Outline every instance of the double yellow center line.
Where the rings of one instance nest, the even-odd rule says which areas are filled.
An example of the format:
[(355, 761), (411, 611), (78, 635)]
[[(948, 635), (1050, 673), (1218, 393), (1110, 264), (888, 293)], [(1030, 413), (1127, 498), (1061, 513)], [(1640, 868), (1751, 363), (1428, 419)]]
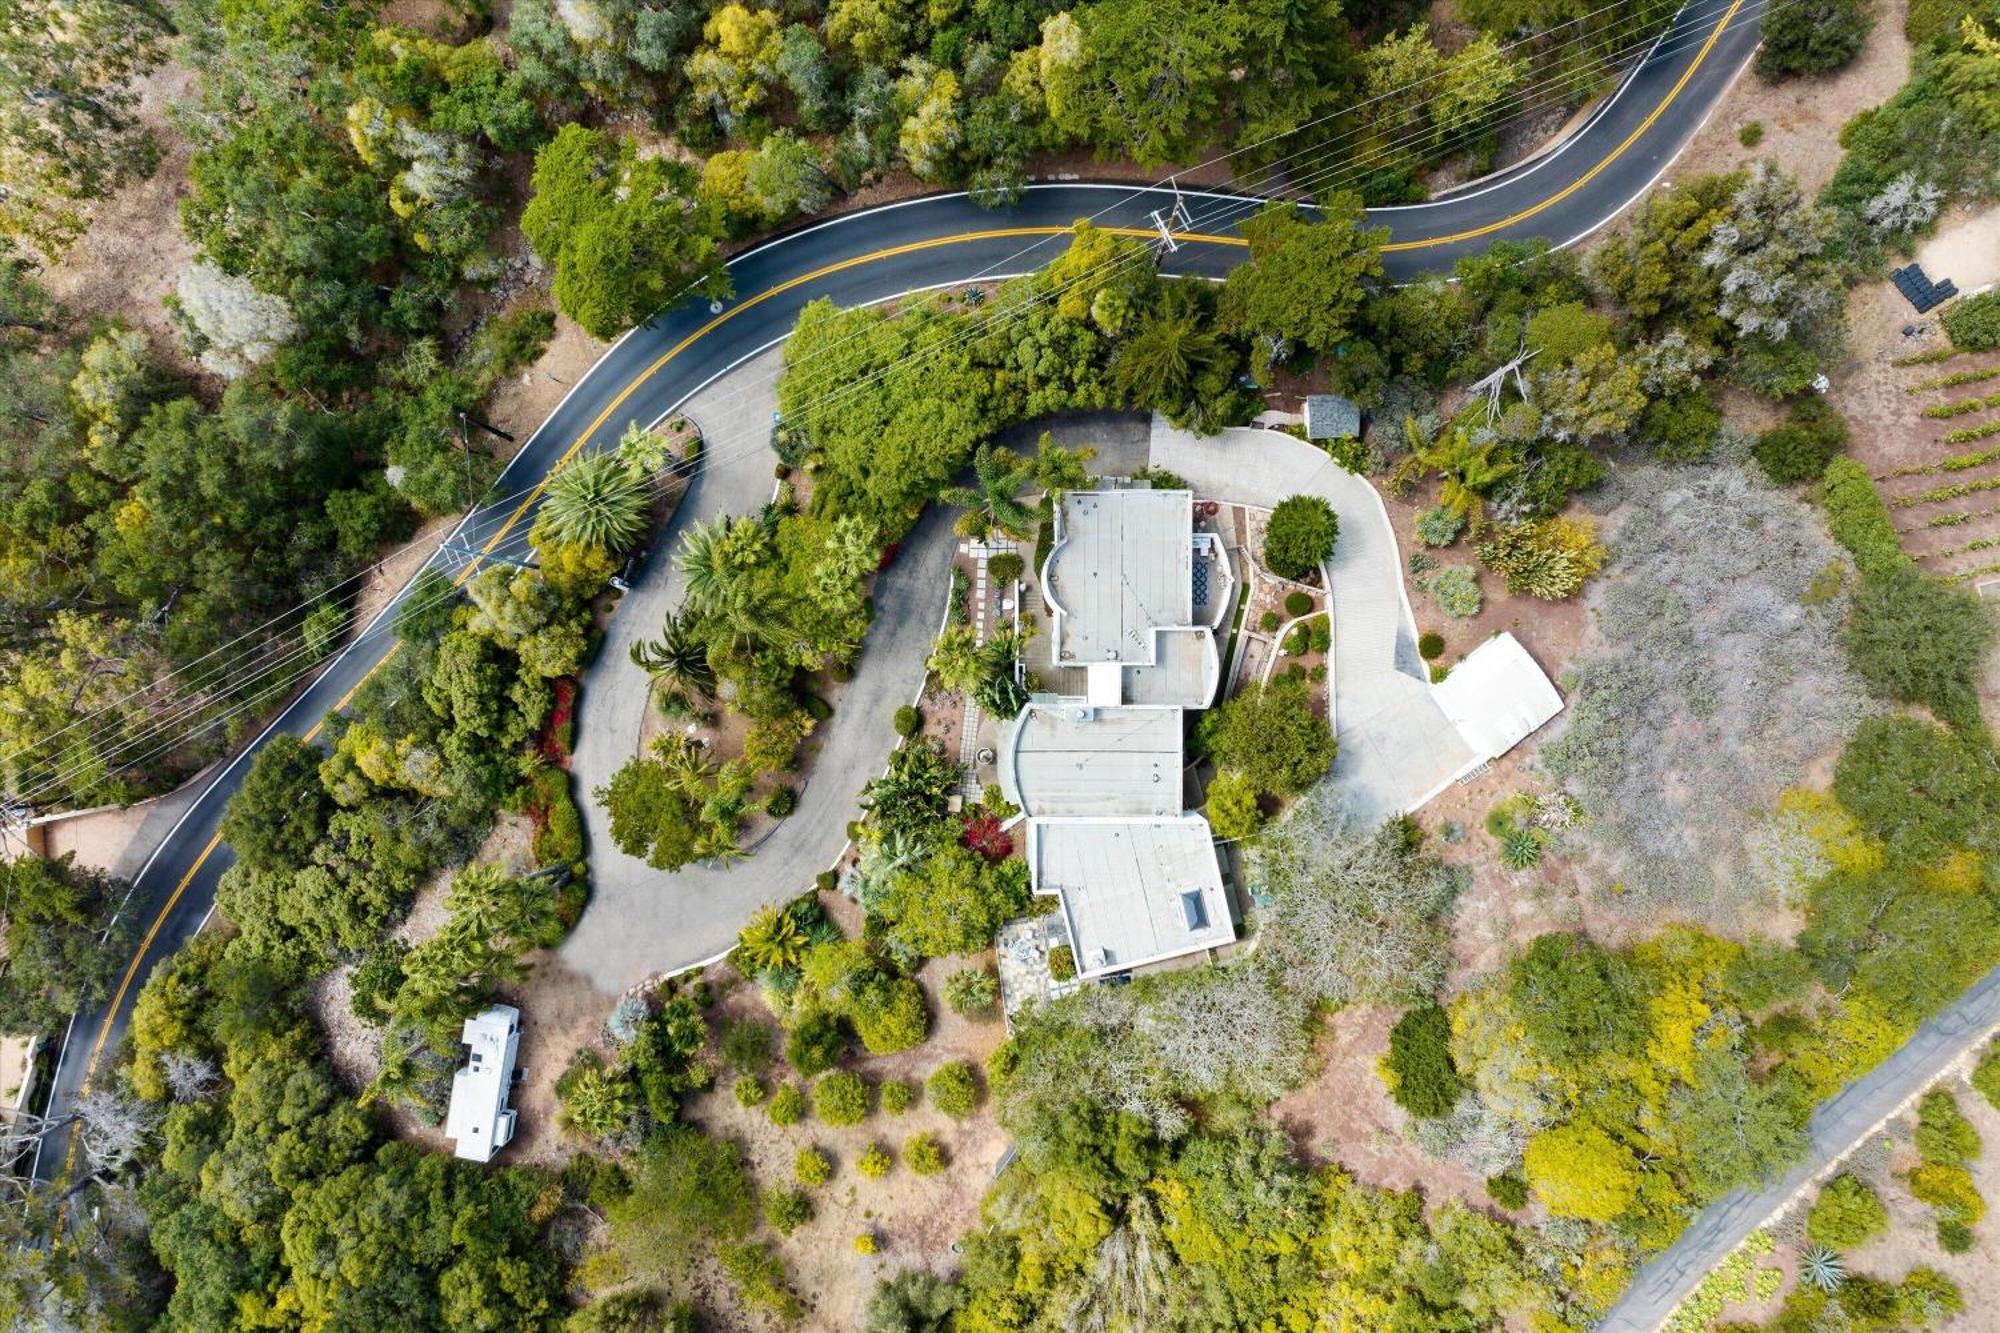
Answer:
[[(647, 365), (598, 413), (482, 547), (482, 554), (494, 551), (540, 497), (554, 473), (567, 463), (613, 416), (637, 390), (688, 349), (746, 311), (795, 289), (847, 270), (937, 248), (991, 240), (1059, 236), (1070, 232), (1070, 227), (1038, 226), (979, 230), (906, 243), (840, 260), (760, 291), (720, 313)], [(1597, 163), (1559, 191), (1514, 214), (1479, 227), (1431, 238), (1386, 244), (1384, 252), (1404, 252), (1459, 243), (1515, 227), (1570, 197), (1620, 158), (1645, 134), (1683, 91), (1744, 2), (1734, 0), (1677, 82), (1641, 123)], [(144, 935), (119, 982), (93, 1042), (82, 1087), (88, 1093), (115, 1022), (143, 960), (168, 917), (220, 843), (220, 834), (212, 836), (177, 884)], [(323, 730), (327, 717), (346, 708), (356, 694), (401, 648), (394, 643), (331, 708), (302, 735), (309, 742)], [(1248, 243), (1239, 236), (1204, 233), (1176, 233), (1177, 241), (1239, 247)], [(1159, 233), (1142, 228), (1104, 228), (1112, 235), (1148, 239)], [(455, 576), (453, 585), (463, 585), (478, 564), (472, 561)], [(65, 1178), (74, 1164), (76, 1143), (73, 1135), (65, 1162)]]

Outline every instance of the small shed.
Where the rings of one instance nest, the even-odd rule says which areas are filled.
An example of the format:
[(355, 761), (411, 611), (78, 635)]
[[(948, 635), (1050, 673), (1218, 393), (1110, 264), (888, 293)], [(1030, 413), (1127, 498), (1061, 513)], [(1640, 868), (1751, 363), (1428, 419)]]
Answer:
[(445, 1129), (446, 1136), (455, 1141), (456, 1157), (484, 1163), (513, 1138), (517, 1114), (508, 1104), (515, 1071), (519, 1034), (519, 1010), (511, 1006), (496, 1004), (464, 1022), (461, 1039), (469, 1048), (468, 1064), (454, 1073)]
[(1362, 423), (1360, 409), (1351, 401), (1336, 394), (1309, 395), (1304, 401), (1304, 422), (1307, 439), (1312, 441), (1329, 440), (1358, 439), (1361, 434)]

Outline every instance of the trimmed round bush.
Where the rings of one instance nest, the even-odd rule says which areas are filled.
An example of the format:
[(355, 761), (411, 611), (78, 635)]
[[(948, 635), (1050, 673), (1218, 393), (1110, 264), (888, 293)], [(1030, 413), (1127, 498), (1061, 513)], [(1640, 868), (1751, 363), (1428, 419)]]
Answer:
[(894, 728), (898, 736), (907, 739), (922, 729), (924, 719), (921, 710), (913, 705), (903, 705), (896, 709), (894, 716)]
[(842, 1071), (826, 1075), (813, 1088), (813, 1107), (815, 1114), (825, 1123), (832, 1126), (848, 1126), (861, 1123), (870, 1114), (872, 1098), (867, 1083), (858, 1074)]
[(1746, 148), (1754, 148), (1761, 142), (1764, 136), (1764, 126), (1761, 121), (1753, 120), (1743, 125), (1740, 129), (1738, 135), (1739, 143)]
[(1427, 661), (1434, 661), (1444, 653), (1446, 644), (1442, 635), (1433, 630), (1420, 635), (1418, 646), (1421, 657)]
[(1305, 615), (1313, 609), (1313, 598), (1302, 590), (1292, 590), (1286, 594), (1284, 601), (1285, 612), (1290, 617), (1295, 619)]
[(933, 1133), (925, 1132), (916, 1135), (906, 1142), (902, 1152), (903, 1161), (916, 1174), (922, 1176), (934, 1175), (943, 1171), (948, 1164), (946, 1156)]
[(811, 1188), (817, 1188), (823, 1185), (830, 1179), (833, 1164), (826, 1154), (816, 1147), (808, 1146), (797, 1150), (794, 1162), (794, 1176), (799, 1184)]
[(1338, 538), (1338, 518), (1325, 499), (1314, 496), (1296, 495), (1283, 500), (1274, 510), (1266, 527), (1263, 552), (1265, 566), (1282, 578), (1304, 579), (1332, 554)]
[(794, 1083), (787, 1082), (779, 1085), (766, 1107), (767, 1118), (775, 1125), (786, 1127), (799, 1123), (805, 1116), (807, 1109), (807, 1100), (802, 1090)]
[(1076, 977), (1076, 969), (1073, 948), (1067, 944), (1056, 946), (1049, 950), (1048, 957), (1049, 968), (1052, 979), (1058, 982), (1068, 981)]
[(788, 1061), (801, 1076), (811, 1078), (832, 1067), (847, 1050), (850, 1044), (848, 1029), (837, 1016), (822, 1011), (809, 1015), (800, 1021), (788, 1038), (786, 1052)]
[(856, 1170), (864, 1177), (870, 1179), (881, 1179), (887, 1175), (893, 1166), (893, 1159), (887, 1150), (879, 1144), (873, 1144), (855, 1161)]
[(921, 987), (914, 979), (897, 977), (870, 986), (855, 1009), (854, 1025), (864, 1048), (872, 1054), (892, 1054), (921, 1044), (930, 1030), (930, 1015)]
[(902, 1079), (891, 1079), (884, 1082), (878, 1090), (879, 1104), (884, 1111), (892, 1115), (901, 1115), (908, 1111), (915, 1102), (916, 1092), (913, 1083)]
[(1280, 627), (1282, 620), (1276, 611), (1268, 610), (1260, 615), (1259, 622), (1260, 630), (1266, 634), (1273, 633)]
[(1807, 1217), (1806, 1236), (1811, 1243), (1838, 1250), (1851, 1249), (1886, 1231), (1889, 1221), (1886, 1208), (1872, 1189), (1853, 1175), (1842, 1173), (1822, 1188)]
[(1970, 1252), (1976, 1243), (1976, 1237), (1972, 1228), (1959, 1218), (1940, 1218), (1936, 1224), (1936, 1235), (1940, 1249), (1947, 1254), (1958, 1255)]
[(1819, 395), (1810, 394), (1794, 402), (1786, 422), (1762, 433), (1751, 450), (1754, 458), (1773, 481), (1783, 486), (1821, 479), (1829, 462), (1841, 452), (1849, 435), (1846, 420)]
[(939, 1067), (928, 1079), (927, 1089), (930, 1101), (938, 1110), (955, 1119), (963, 1119), (971, 1115), (976, 1108), (979, 1096), (977, 1080), (970, 1067), (962, 1062), (951, 1062)]
[(869, 1256), (876, 1254), (879, 1249), (879, 1244), (874, 1232), (862, 1232), (855, 1236), (853, 1242), (853, 1249), (858, 1255)]

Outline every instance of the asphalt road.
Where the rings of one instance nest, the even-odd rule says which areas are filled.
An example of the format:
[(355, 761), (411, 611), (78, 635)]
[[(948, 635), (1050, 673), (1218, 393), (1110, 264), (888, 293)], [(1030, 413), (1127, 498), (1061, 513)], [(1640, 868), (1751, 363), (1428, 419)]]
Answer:
[[(730, 261), (735, 298), (717, 313), (700, 301), (684, 301), (616, 343), (527, 441), (495, 486), (495, 495), (519, 496), (578, 448), (610, 444), (630, 420), (653, 421), (752, 355), (784, 339), (805, 303), (824, 296), (843, 306), (879, 301), (910, 291), (1033, 271), (1061, 252), (1073, 220), (1082, 217), (1139, 235), (1154, 235), (1150, 214), (1173, 204), (1170, 192), (1142, 187), (1077, 183), (1032, 186), (1017, 206), (984, 210), (960, 194), (936, 195), (850, 214), (790, 231)], [(1650, 56), (1591, 119), (1558, 150), (1436, 202), (1370, 214), (1392, 232), (1383, 261), (1397, 280), (1440, 269), (1501, 239), (1545, 237), (1567, 245), (1601, 227), (1646, 191), (1691, 136), (1754, 49), (1763, 0), (1692, 0)], [(78, 1016), (59, 1055), (51, 1110), (61, 1113), (100, 1075), (124, 1034), (132, 999), (148, 974), (196, 931), (211, 910), (216, 879), (232, 859), (214, 833), (256, 747), (276, 731), (315, 737), (327, 712), (341, 708), (385, 651), (393, 606), (325, 669), (244, 753), (218, 772), (143, 868), (132, 905), (145, 921), (142, 944), (108, 1005)], [(1258, 206), (1254, 198), (1188, 192), (1192, 224), (1162, 267), (1179, 275), (1220, 276), (1246, 255), (1236, 225)], [(520, 549), (537, 491), (474, 509), (459, 529), (467, 543), (500, 552)], [(66, 1177), (70, 1143), (51, 1137), (35, 1163), (39, 1178)], [(711, 450), (753, 448), (755, 440), (711, 440)], [(441, 551), (433, 563), (450, 571), (463, 564), (463, 556)]]

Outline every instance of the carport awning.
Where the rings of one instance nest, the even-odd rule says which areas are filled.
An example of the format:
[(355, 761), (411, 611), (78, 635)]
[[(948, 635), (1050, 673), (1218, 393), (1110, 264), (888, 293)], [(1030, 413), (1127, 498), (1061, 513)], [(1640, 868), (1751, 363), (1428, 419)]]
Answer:
[(1562, 710), (1563, 699), (1537, 663), (1511, 634), (1503, 632), (1482, 644), (1457, 665), (1434, 690), (1435, 701), (1480, 759), (1492, 759), (1504, 754)]

